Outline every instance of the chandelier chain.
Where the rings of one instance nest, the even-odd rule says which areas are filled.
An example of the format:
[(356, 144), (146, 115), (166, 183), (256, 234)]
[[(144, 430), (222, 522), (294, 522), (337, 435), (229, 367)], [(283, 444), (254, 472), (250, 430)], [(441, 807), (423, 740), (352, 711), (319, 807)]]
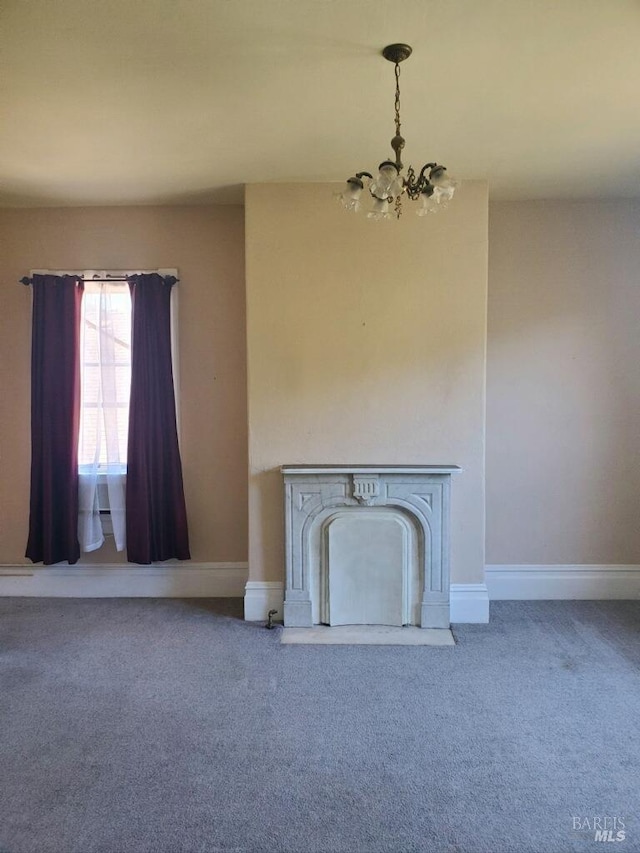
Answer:
[(400, 88), (399, 84), (400, 72), (400, 64), (396, 62), (395, 67), (396, 88), (395, 95), (395, 117), (396, 135), (400, 137), (400, 130), (401, 126), (400, 117)]

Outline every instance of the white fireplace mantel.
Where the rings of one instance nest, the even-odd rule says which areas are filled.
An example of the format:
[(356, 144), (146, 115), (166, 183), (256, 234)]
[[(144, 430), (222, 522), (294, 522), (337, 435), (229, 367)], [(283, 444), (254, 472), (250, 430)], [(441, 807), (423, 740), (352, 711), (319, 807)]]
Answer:
[(286, 580), (284, 622), (287, 627), (310, 627), (316, 624), (377, 624), (418, 625), (424, 628), (449, 628), (449, 516), (451, 475), (462, 470), (454, 465), (282, 465), (285, 488)]

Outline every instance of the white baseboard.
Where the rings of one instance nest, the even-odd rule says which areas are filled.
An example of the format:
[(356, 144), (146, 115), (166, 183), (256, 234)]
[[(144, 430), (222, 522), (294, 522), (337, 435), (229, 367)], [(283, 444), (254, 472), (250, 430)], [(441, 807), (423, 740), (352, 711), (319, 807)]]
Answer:
[(129, 564), (85, 564), (45, 566), (0, 566), (0, 596), (59, 597), (160, 597), (188, 598), (193, 597), (242, 597), (248, 572), (248, 563), (229, 562), (197, 563), (185, 561), (144, 566)]
[(489, 622), (489, 596), (486, 584), (481, 583), (477, 584), (450, 584), (450, 623), (477, 623), (484, 624)]
[(244, 615), (245, 621), (267, 621), (269, 610), (277, 610), (274, 621), (282, 621), (283, 616), (284, 584), (280, 582), (270, 582), (248, 581), (245, 588), (244, 603)]
[(486, 565), (486, 582), (491, 600), (512, 600), (593, 599), (640, 599), (640, 565), (534, 565)]
[[(277, 620), (282, 618), (284, 590), (283, 582), (246, 582), (248, 567), (246, 563), (233, 562), (199, 563), (186, 562), (146, 566), (114, 564), (85, 564), (49, 566), (0, 565), (0, 596), (85, 597), (243, 597), (245, 601), (245, 620), (264, 621), (270, 608), (278, 611)], [(640, 599), (640, 565), (487, 565), (486, 584), (451, 584), (451, 623), (485, 623), (489, 617), (489, 600), (604, 599)]]
[[(489, 619), (489, 599), (486, 586), (482, 584), (451, 584), (451, 623), (487, 623)], [(267, 621), (269, 609), (274, 609), (278, 612), (274, 619), (281, 622), (283, 613), (284, 586), (283, 582), (269, 582), (249, 581), (246, 585), (244, 612), (246, 621)]]

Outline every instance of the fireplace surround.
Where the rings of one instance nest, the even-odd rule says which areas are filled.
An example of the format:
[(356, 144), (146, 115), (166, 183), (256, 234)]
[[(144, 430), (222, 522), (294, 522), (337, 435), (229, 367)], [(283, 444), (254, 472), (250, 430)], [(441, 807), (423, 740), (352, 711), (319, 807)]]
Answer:
[(449, 566), (450, 544), (449, 523), (451, 475), (462, 470), (456, 465), (285, 465), (281, 467), (285, 487), (286, 585), (283, 623), (288, 627), (355, 624), (416, 625), (425, 628), (449, 628)]

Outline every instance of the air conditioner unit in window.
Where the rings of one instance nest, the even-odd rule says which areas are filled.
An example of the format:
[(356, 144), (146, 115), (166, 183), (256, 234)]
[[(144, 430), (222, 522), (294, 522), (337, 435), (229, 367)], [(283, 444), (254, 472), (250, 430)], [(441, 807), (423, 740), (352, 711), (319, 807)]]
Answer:
[(105, 475), (98, 477), (96, 489), (98, 507), (101, 517), (103, 532), (106, 535), (113, 535), (113, 525), (110, 510), (108, 486)]
[(101, 513), (105, 512), (109, 514), (110, 508), (109, 502), (108, 487), (107, 482), (105, 477), (98, 477), (98, 480), (96, 488), (97, 496), (98, 508)]

